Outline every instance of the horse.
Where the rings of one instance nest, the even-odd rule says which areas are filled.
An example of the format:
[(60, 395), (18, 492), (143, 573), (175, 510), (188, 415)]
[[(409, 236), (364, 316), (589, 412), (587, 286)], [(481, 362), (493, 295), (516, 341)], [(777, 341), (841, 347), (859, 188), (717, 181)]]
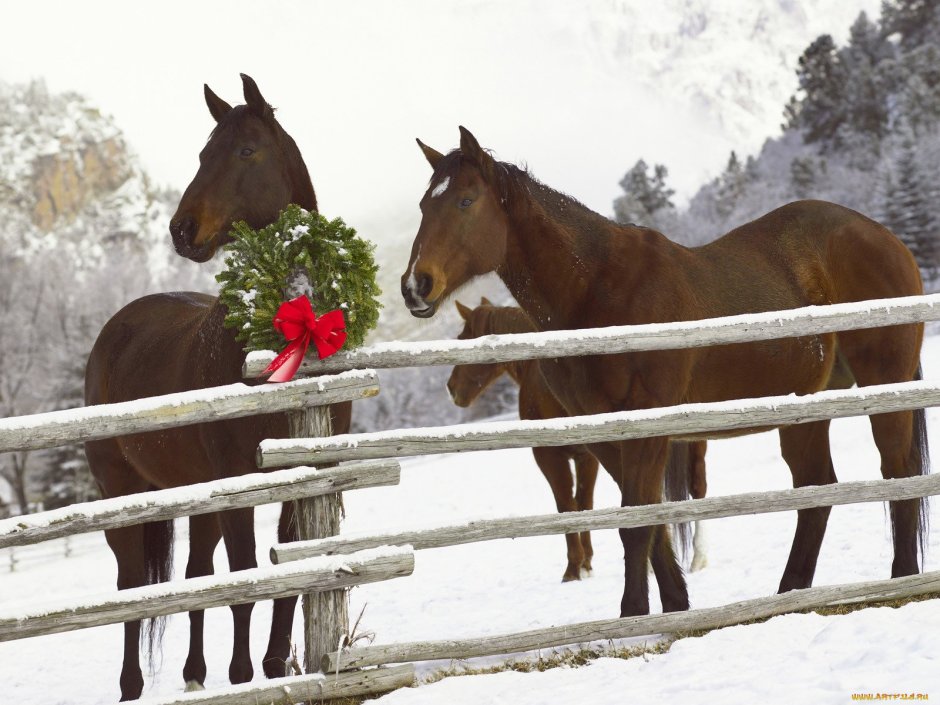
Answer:
[[(295, 143), (274, 118), (273, 111), (250, 76), (242, 75), (246, 105), (232, 107), (204, 86), (207, 107), (217, 123), (199, 157), (200, 167), (184, 194), (169, 227), (177, 253), (199, 263), (210, 259), (227, 239), (232, 221), (244, 220), (255, 229), (274, 221), (286, 205), (294, 202), (313, 212), (318, 204), (306, 166)], [(191, 291), (149, 295), (129, 303), (110, 319), (99, 334), (88, 359), (85, 377), (86, 405), (121, 402), (158, 395), (241, 382), (245, 353), (232, 330), (223, 326), (226, 310), (216, 297)], [(287, 415), (271, 414), (251, 418), (227, 420), (85, 443), (89, 465), (103, 498), (209, 481), (256, 472), (255, 451), (261, 439), (288, 436)], [(257, 567), (252, 508), (189, 517), (190, 548), (186, 578), (213, 574), (213, 551), (222, 537), (231, 571)], [(106, 531), (106, 539), (118, 563), (118, 590), (169, 580), (172, 563), (173, 521), (164, 521)], [(275, 600), (270, 640), (262, 663), (267, 677), (285, 676), (296, 597)], [(249, 650), (249, 626), (252, 604), (231, 607), (234, 621), (233, 653), (228, 675), (232, 683), (248, 682), (254, 676)], [(139, 659), (141, 621), (125, 622), (124, 656), (120, 680), (121, 700), (138, 699), (144, 685)], [(182, 673), (188, 689), (201, 689), (207, 672), (203, 648), (203, 611), (190, 612), (190, 648)], [(278, 541), (297, 540), (291, 503), (284, 503), (279, 521)], [(335, 429), (348, 431), (351, 404), (333, 405), (331, 415)], [(161, 624), (149, 623), (149, 653), (160, 638)]]
[[(417, 140), (434, 173), (420, 204), (422, 217), (400, 286), (405, 303), (415, 317), (429, 318), (452, 291), (476, 276), (495, 271), (539, 330), (545, 331), (678, 321), (919, 294), (924, 290), (914, 256), (890, 230), (859, 213), (836, 204), (813, 200), (791, 202), (699, 248), (685, 248), (654, 229), (614, 223), (575, 200), (537, 181), (528, 171), (497, 160), (462, 126), (459, 147), (445, 155)], [(569, 415), (579, 415), (845, 388), (919, 379), (923, 324), (906, 325), (692, 349), (548, 359), (539, 362), (546, 381)], [(664, 612), (689, 609), (688, 590), (664, 526), (619, 530), (624, 550), (624, 589), (619, 610), (622, 616), (649, 614), (649, 593), (645, 559), (651, 558)], [(622, 506), (660, 503), (670, 436), (593, 444), (591, 451), (620, 486)], [(926, 474), (929, 465), (924, 411), (871, 414), (870, 422), (885, 479)], [(836, 483), (826, 421), (779, 427), (781, 451), (796, 487)], [(778, 588), (780, 592), (811, 586), (830, 508), (800, 510), (791, 550)], [(925, 539), (925, 503), (919, 499), (890, 503), (893, 548), (892, 577), (919, 573)], [(691, 435), (684, 440), (733, 436), (740, 432)]]
[[(452, 400), (457, 406), (468, 407), (505, 372), (519, 387), (518, 407), (520, 419), (537, 420), (566, 416), (566, 412), (546, 384), (537, 360), (521, 360), (503, 363), (462, 364), (454, 367), (446, 385)], [(598, 470), (598, 461), (584, 445), (533, 447), (535, 462), (549, 484), (559, 513), (592, 509), (594, 487)], [(671, 501), (705, 497), (705, 461), (706, 441), (697, 441), (683, 444), (672, 443), (665, 473), (665, 498)], [(517, 307), (495, 306), (485, 296), (473, 310), (456, 300), (456, 307), (465, 325), (457, 339), (472, 339), (484, 335), (534, 332), (534, 326), (523, 310)], [(567, 563), (561, 582), (577, 580), (592, 571), (593, 549), (589, 530), (566, 535)], [(700, 522), (696, 521), (691, 541), (694, 552), (689, 569), (694, 572), (706, 566), (704, 535)], [(685, 554), (689, 543), (688, 524), (677, 525), (678, 536)], [(574, 479), (571, 472), (571, 463), (574, 468)]]

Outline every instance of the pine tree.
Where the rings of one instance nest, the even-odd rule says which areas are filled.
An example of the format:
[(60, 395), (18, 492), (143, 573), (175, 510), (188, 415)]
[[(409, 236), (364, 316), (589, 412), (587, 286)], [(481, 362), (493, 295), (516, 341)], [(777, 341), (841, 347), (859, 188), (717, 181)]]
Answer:
[(882, 21), (883, 33), (889, 36), (896, 33), (900, 36), (901, 47), (906, 51), (936, 40), (940, 24), (940, 4), (935, 0), (883, 0), (882, 7)]
[(887, 200), (883, 210), (885, 224), (892, 229), (911, 251), (923, 272), (931, 279), (936, 276), (938, 266), (937, 221), (932, 206), (932, 201), (926, 185), (928, 181), (917, 161), (917, 146), (912, 132), (908, 129), (900, 147), (894, 166), (894, 177), (889, 180), (885, 195)]
[(730, 216), (745, 191), (747, 179), (747, 173), (737, 156), (735, 151), (731, 151), (725, 170), (718, 180), (716, 196), (716, 209), (719, 215), (724, 218)]
[(846, 119), (846, 74), (832, 37), (826, 33), (814, 40), (799, 59), (797, 75), (802, 96), (797, 105), (792, 107), (790, 127), (803, 130), (806, 143), (831, 140), (835, 136), (838, 129)]
[(613, 206), (616, 221), (624, 224), (633, 223), (652, 227), (661, 211), (675, 209), (671, 199), (675, 192), (665, 184), (669, 172), (664, 165), (654, 164), (652, 177), (648, 174), (649, 168), (644, 160), (640, 159), (626, 174), (619, 184), (625, 193), (614, 201)]
[(847, 83), (845, 89), (845, 110), (848, 124), (854, 131), (878, 138), (883, 136), (887, 128), (888, 112), (885, 91), (877, 71), (877, 64), (893, 55), (893, 49), (874, 23), (870, 22), (866, 14), (862, 11), (851, 27), (849, 45), (840, 52), (840, 60)]

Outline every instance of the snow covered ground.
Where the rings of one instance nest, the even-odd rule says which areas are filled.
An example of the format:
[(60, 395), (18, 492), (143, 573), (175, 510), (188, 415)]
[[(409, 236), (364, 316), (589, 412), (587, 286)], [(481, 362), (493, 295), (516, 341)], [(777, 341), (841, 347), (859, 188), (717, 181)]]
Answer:
[[(934, 601), (896, 609), (878, 608), (843, 616), (792, 615), (775, 618), (764, 624), (729, 628), (675, 643), (667, 654), (629, 660), (601, 659), (585, 667), (526, 674), (512, 672), (453, 678), (384, 696), (377, 702), (390, 705), (581, 702), (603, 705), (625, 702), (851, 703), (853, 694), (926, 694), (940, 698), (940, 608)], [(354, 589), (351, 595), (351, 614), (366, 606), (361, 628), (375, 631), (376, 643), (493, 634), (617, 616), (622, 585), (622, 552), (616, 531), (595, 532), (595, 575), (578, 583), (559, 583), (565, 565), (563, 537), (508, 540), (418, 552), (414, 576)], [(448, 523), (472, 518), (548, 512), (553, 505), (548, 485), (541, 479), (527, 449), (418, 459), (403, 462), (402, 485), (347, 493), (345, 530), (358, 531)], [(123, 628), (117, 625), (0, 644), (0, 692), (4, 703), (86, 705), (117, 701)], [(687, 576), (694, 608), (773, 594), (782, 572), (795, 524), (795, 512), (709, 521), (710, 563), (704, 571)], [(115, 563), (100, 534), (72, 540), (73, 556), (64, 558), (61, 541), (16, 551), (17, 571), (8, 573), (9, 551), (0, 552), (0, 611), (7, 613), (12, 603), (111, 591), (116, 575)], [(879, 579), (889, 576), (891, 552), (884, 507), (875, 504), (834, 507), (816, 573), (816, 585)], [(709, 495), (789, 488), (790, 476), (779, 455), (776, 434), (769, 433), (709, 444)], [(833, 422), (833, 453), (837, 473), (843, 481), (879, 478), (878, 461), (865, 418)], [(178, 693), (188, 640), (187, 616), (170, 618), (158, 671), (146, 681), (145, 696)], [(227, 608), (207, 612), (208, 687), (225, 685), (231, 646), (231, 618)], [(255, 608), (252, 633), (256, 670), (268, 636), (270, 603)], [(259, 559), (264, 560), (275, 533), (276, 507), (259, 508)], [(924, 353), (925, 377), (940, 379), (940, 338), (929, 338)], [(616, 487), (605, 474), (598, 481), (596, 507), (618, 505)], [(932, 531), (926, 569), (940, 569), (940, 528)], [(940, 413), (929, 412), (933, 448), (940, 448)], [(184, 572), (185, 546), (177, 550), (177, 574)], [(939, 502), (933, 502), (933, 527), (940, 526)], [(422, 674), (450, 663), (421, 664)], [(652, 590), (652, 610), (659, 611), (658, 595)], [(178, 523), (178, 534), (185, 537), (185, 523)], [(226, 565), (221, 551), (216, 564)]]

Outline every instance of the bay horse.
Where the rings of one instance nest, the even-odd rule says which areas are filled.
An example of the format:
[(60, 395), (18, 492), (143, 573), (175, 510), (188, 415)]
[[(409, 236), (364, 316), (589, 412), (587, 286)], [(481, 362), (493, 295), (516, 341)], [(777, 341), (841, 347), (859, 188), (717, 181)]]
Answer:
[[(176, 251), (181, 255), (197, 262), (209, 260), (227, 238), (232, 221), (244, 220), (255, 229), (271, 223), (290, 202), (315, 212), (317, 203), (310, 177), (296, 144), (275, 119), (273, 111), (251, 78), (242, 74), (245, 104), (233, 108), (204, 86), (205, 99), (216, 126), (200, 155), (200, 166), (169, 225)], [(85, 378), (85, 404), (90, 405), (127, 401), (151, 396), (241, 382), (245, 352), (231, 330), (222, 325), (226, 310), (216, 297), (191, 291), (150, 295), (131, 302), (112, 317), (103, 328), (89, 356)], [(202, 482), (256, 472), (255, 451), (261, 439), (288, 436), (288, 422), (285, 414), (272, 414), (86, 442), (88, 463), (104, 498)], [(213, 550), (223, 538), (231, 571), (257, 567), (252, 508), (189, 517), (190, 547), (186, 578), (213, 574)], [(165, 521), (105, 531), (118, 565), (118, 590), (169, 580), (172, 563), (173, 522)], [(296, 597), (275, 600), (270, 640), (262, 663), (267, 677), (285, 676)], [(252, 604), (231, 607), (234, 621), (233, 654), (228, 674), (232, 683), (248, 682), (254, 676), (249, 650), (249, 626)], [(124, 656), (120, 682), (122, 701), (139, 698), (144, 684), (139, 659), (140, 621), (125, 622)], [(207, 673), (203, 650), (203, 611), (190, 612), (190, 648), (182, 673), (188, 689), (201, 689)], [(291, 503), (283, 504), (278, 530), (278, 541), (297, 540)], [(349, 429), (350, 403), (332, 406), (331, 415), (335, 429)], [(150, 633), (150, 652), (159, 636), (159, 623)]]
[[(527, 171), (493, 158), (463, 126), (459, 148), (445, 155), (417, 141), (434, 172), (420, 204), (422, 218), (401, 285), (404, 300), (414, 317), (432, 317), (447, 296), (472, 278), (495, 270), (538, 329), (543, 331), (689, 320), (817, 305), (922, 294), (921, 276), (912, 254), (891, 231), (857, 212), (832, 203), (808, 200), (787, 204), (699, 248), (684, 248), (653, 229), (614, 223), (569, 197), (537, 181)], [(547, 384), (569, 414), (578, 415), (834, 389), (918, 380), (923, 324), (907, 325), (693, 349), (549, 359), (539, 362)], [(664, 526), (620, 530), (625, 562), (621, 616), (648, 614), (649, 594), (646, 560), (650, 556), (665, 612), (689, 609), (688, 591)], [(591, 450), (622, 489), (622, 506), (660, 503), (669, 436), (591, 445)], [(869, 416), (884, 478), (915, 476), (928, 472), (925, 414), (922, 410)], [(782, 454), (797, 487), (837, 482), (829, 447), (828, 421), (779, 427)], [(810, 587), (831, 508), (799, 510), (794, 540), (778, 591)], [(890, 503), (894, 554), (891, 576), (917, 574), (925, 540), (924, 501), (907, 500)]]
[[(446, 384), (454, 404), (467, 408), (504, 373), (519, 386), (518, 403), (519, 417), (525, 420), (538, 420), (567, 416), (566, 411), (548, 387), (542, 375), (538, 360), (520, 360), (502, 363), (482, 363), (455, 365)], [(559, 513), (592, 509), (594, 489), (599, 463), (584, 445), (532, 447), (535, 461), (550, 487)], [(665, 472), (664, 493), (668, 502), (704, 497), (706, 488), (705, 465), (706, 440), (686, 443), (674, 442), (671, 446)], [(486, 335), (534, 332), (534, 325), (521, 308), (512, 306), (495, 306), (485, 296), (473, 310), (456, 300), (456, 307), (465, 324), (457, 339), (471, 339)], [(592, 571), (593, 548), (589, 531), (566, 534), (567, 564), (561, 582), (577, 580)], [(690, 569), (695, 572), (707, 564), (702, 524), (696, 520), (691, 541), (694, 552)], [(690, 540), (687, 523), (675, 527), (685, 554)]]

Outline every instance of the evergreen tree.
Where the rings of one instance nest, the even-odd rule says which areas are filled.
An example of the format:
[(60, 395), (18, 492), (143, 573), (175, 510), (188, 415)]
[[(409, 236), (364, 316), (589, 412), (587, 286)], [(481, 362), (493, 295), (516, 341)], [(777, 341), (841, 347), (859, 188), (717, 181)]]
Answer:
[(644, 160), (640, 159), (626, 174), (619, 184), (624, 191), (624, 195), (617, 198), (613, 204), (615, 219), (624, 224), (633, 223), (653, 227), (658, 215), (665, 211), (675, 209), (671, 199), (675, 192), (665, 184), (669, 172), (664, 165), (658, 164), (654, 165), (652, 175), (648, 174), (649, 168)]
[(789, 126), (803, 131), (806, 143), (831, 140), (846, 119), (846, 73), (832, 37), (826, 33), (814, 40), (799, 59), (797, 74), (802, 97), (792, 111), (792, 120)]
[(934, 214), (931, 196), (926, 185), (928, 181), (917, 160), (917, 146), (912, 132), (908, 130), (901, 144), (894, 166), (894, 175), (888, 182), (885, 195), (887, 202), (882, 210), (885, 224), (892, 229), (911, 251), (923, 272), (930, 278), (936, 277), (938, 264), (937, 231), (937, 220)]
[(840, 52), (840, 59), (847, 82), (844, 95), (846, 101), (845, 108), (848, 124), (854, 131), (879, 138), (886, 132), (888, 113), (884, 90), (876, 66), (882, 61), (891, 57), (893, 53), (892, 47), (883, 36), (876, 25), (869, 20), (866, 13), (862, 12), (851, 27), (849, 45)]
[(936, 42), (940, 25), (940, 4), (935, 0), (884, 0), (882, 4), (882, 21), (883, 33), (886, 35), (899, 34), (901, 46), (904, 50), (909, 50), (930, 42)]
[(736, 154), (733, 150), (723, 173), (718, 179), (716, 195), (716, 209), (719, 215), (724, 218), (730, 216), (744, 193), (747, 179), (747, 174)]

